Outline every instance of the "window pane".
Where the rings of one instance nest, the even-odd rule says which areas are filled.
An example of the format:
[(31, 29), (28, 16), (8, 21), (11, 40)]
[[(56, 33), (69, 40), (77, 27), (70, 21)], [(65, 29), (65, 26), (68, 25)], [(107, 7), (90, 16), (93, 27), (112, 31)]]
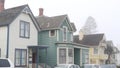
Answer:
[(21, 64), (22, 65), (26, 65), (26, 56), (27, 58), (26, 54), (26, 50), (22, 50), (22, 54), (21, 61), (22, 59)]
[(73, 50), (72, 49), (68, 49), (68, 51), (69, 63), (73, 63)]
[(15, 63), (16, 66), (20, 65), (20, 50), (16, 50), (15, 58), (16, 62), (15, 60), (16, 64)]
[(21, 21), (20, 24), (20, 36), (24, 37), (24, 28), (25, 30), (24, 26), (24, 22)]
[(29, 29), (29, 25), (30, 24), (26, 23), (25, 28), (25, 37), (29, 37), (29, 31), (30, 27)]
[(63, 36), (65, 42), (67, 39), (67, 27), (63, 27)]
[(50, 32), (50, 36), (55, 36), (55, 30), (51, 30)]
[(66, 49), (59, 49), (59, 63), (62, 64), (66, 63)]

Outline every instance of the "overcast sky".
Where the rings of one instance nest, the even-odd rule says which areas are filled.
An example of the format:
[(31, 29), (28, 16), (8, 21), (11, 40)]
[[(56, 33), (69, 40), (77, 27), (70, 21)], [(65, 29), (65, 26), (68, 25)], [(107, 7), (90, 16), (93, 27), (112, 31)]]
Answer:
[(49, 16), (54, 16), (66, 14), (69, 16), (70, 21), (75, 23), (77, 30), (78, 31), (74, 34), (78, 34), (78, 33), (81, 27), (85, 24), (86, 20), (89, 17), (87, 16), (92, 16), (96, 21), (98, 28), (97, 26), (99, 33), (105, 33), (106, 39), (109, 40), (113, 40), (114, 44), (116, 45), (120, 44), (120, 0), (6, 0), (5, 4), (5, 8), (9, 8), (25, 4), (28, 4), (32, 11), (35, 16), (37, 16), (39, 12), (38, 9), (40, 8), (44, 8), (44, 15)]

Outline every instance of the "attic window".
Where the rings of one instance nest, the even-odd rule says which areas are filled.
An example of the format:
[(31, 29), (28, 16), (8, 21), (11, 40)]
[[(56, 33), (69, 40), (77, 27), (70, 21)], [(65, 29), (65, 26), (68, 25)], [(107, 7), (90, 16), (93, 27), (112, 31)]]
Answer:
[(56, 34), (55, 30), (50, 30), (49, 35), (51, 37), (55, 36)]

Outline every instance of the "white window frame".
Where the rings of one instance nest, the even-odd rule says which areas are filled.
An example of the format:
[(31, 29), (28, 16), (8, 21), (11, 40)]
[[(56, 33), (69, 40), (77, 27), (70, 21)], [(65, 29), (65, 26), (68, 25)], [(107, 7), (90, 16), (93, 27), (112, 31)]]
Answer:
[(72, 53), (73, 51), (73, 57), (72, 61), (73, 59), (72, 63), (74, 63), (74, 53), (74, 49), (72, 48), (62, 47), (58, 47), (57, 50), (57, 64), (59, 65), (60, 64), (59, 61), (59, 49), (66, 49), (66, 63), (62, 63), (64, 64), (68, 64), (69, 63), (69, 59), (68, 50), (71, 49), (73, 50)]
[[(49, 32), (49, 37), (53, 37), (57, 36), (56, 35), (56, 30), (51, 30)], [(54, 31), (54, 35), (52, 36), (51, 33), (53, 31)]]
[[(65, 48), (59, 48), (58, 51), (58, 61), (59, 59), (58, 64), (66, 64), (67, 62), (67, 49)], [(66, 53), (65, 58), (66, 59), (65, 63), (60, 63), (59, 57), (60, 58), (59, 56), (61, 55), (59, 55), (60, 49), (65, 49)]]
[[(63, 26), (63, 41), (67, 41), (67, 32), (68, 32), (68, 30), (66, 26)], [(64, 27), (66, 29), (66, 36), (65, 36), (65, 34), (64, 34)], [(65, 38), (66, 37), (66, 38)]]

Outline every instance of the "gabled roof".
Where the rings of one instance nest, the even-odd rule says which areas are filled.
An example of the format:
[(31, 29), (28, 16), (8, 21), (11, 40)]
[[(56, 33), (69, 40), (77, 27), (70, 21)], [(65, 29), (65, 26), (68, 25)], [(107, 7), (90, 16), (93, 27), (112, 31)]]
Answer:
[(102, 40), (104, 36), (104, 34), (91, 34), (89, 35), (84, 35), (83, 39), (81, 40), (79, 40), (79, 36), (77, 35), (78, 36), (74, 36), (74, 42), (86, 45), (93, 46), (98, 46), (99, 44)]
[[(43, 30), (56, 29), (60, 28), (61, 23), (63, 23), (63, 22), (67, 17), (67, 15), (62, 15), (58, 16), (51, 17), (43, 16), (37, 16), (36, 18), (39, 24), (39, 25), (41, 28)], [(74, 24), (71, 25), (70, 23), (71, 28), (73, 25)], [(75, 26), (74, 27), (75, 29)]]
[(1, 12), (0, 13), (0, 26), (9, 25), (20, 13), (26, 6), (29, 6), (27, 5), (24, 5), (20, 6), (12, 8), (6, 9)]
[(70, 23), (75, 33), (76, 29), (77, 30), (74, 23)]
[(39, 27), (36, 19), (30, 9), (28, 5), (26, 4), (27, 5), (23, 5), (11, 8), (3, 10), (4, 11), (0, 12), (0, 26), (4, 26), (8, 25), (14, 21), (18, 15), (22, 12), (28, 14), (32, 20), (34, 24), (38, 31), (39, 30), (40, 32), (40, 27)]

